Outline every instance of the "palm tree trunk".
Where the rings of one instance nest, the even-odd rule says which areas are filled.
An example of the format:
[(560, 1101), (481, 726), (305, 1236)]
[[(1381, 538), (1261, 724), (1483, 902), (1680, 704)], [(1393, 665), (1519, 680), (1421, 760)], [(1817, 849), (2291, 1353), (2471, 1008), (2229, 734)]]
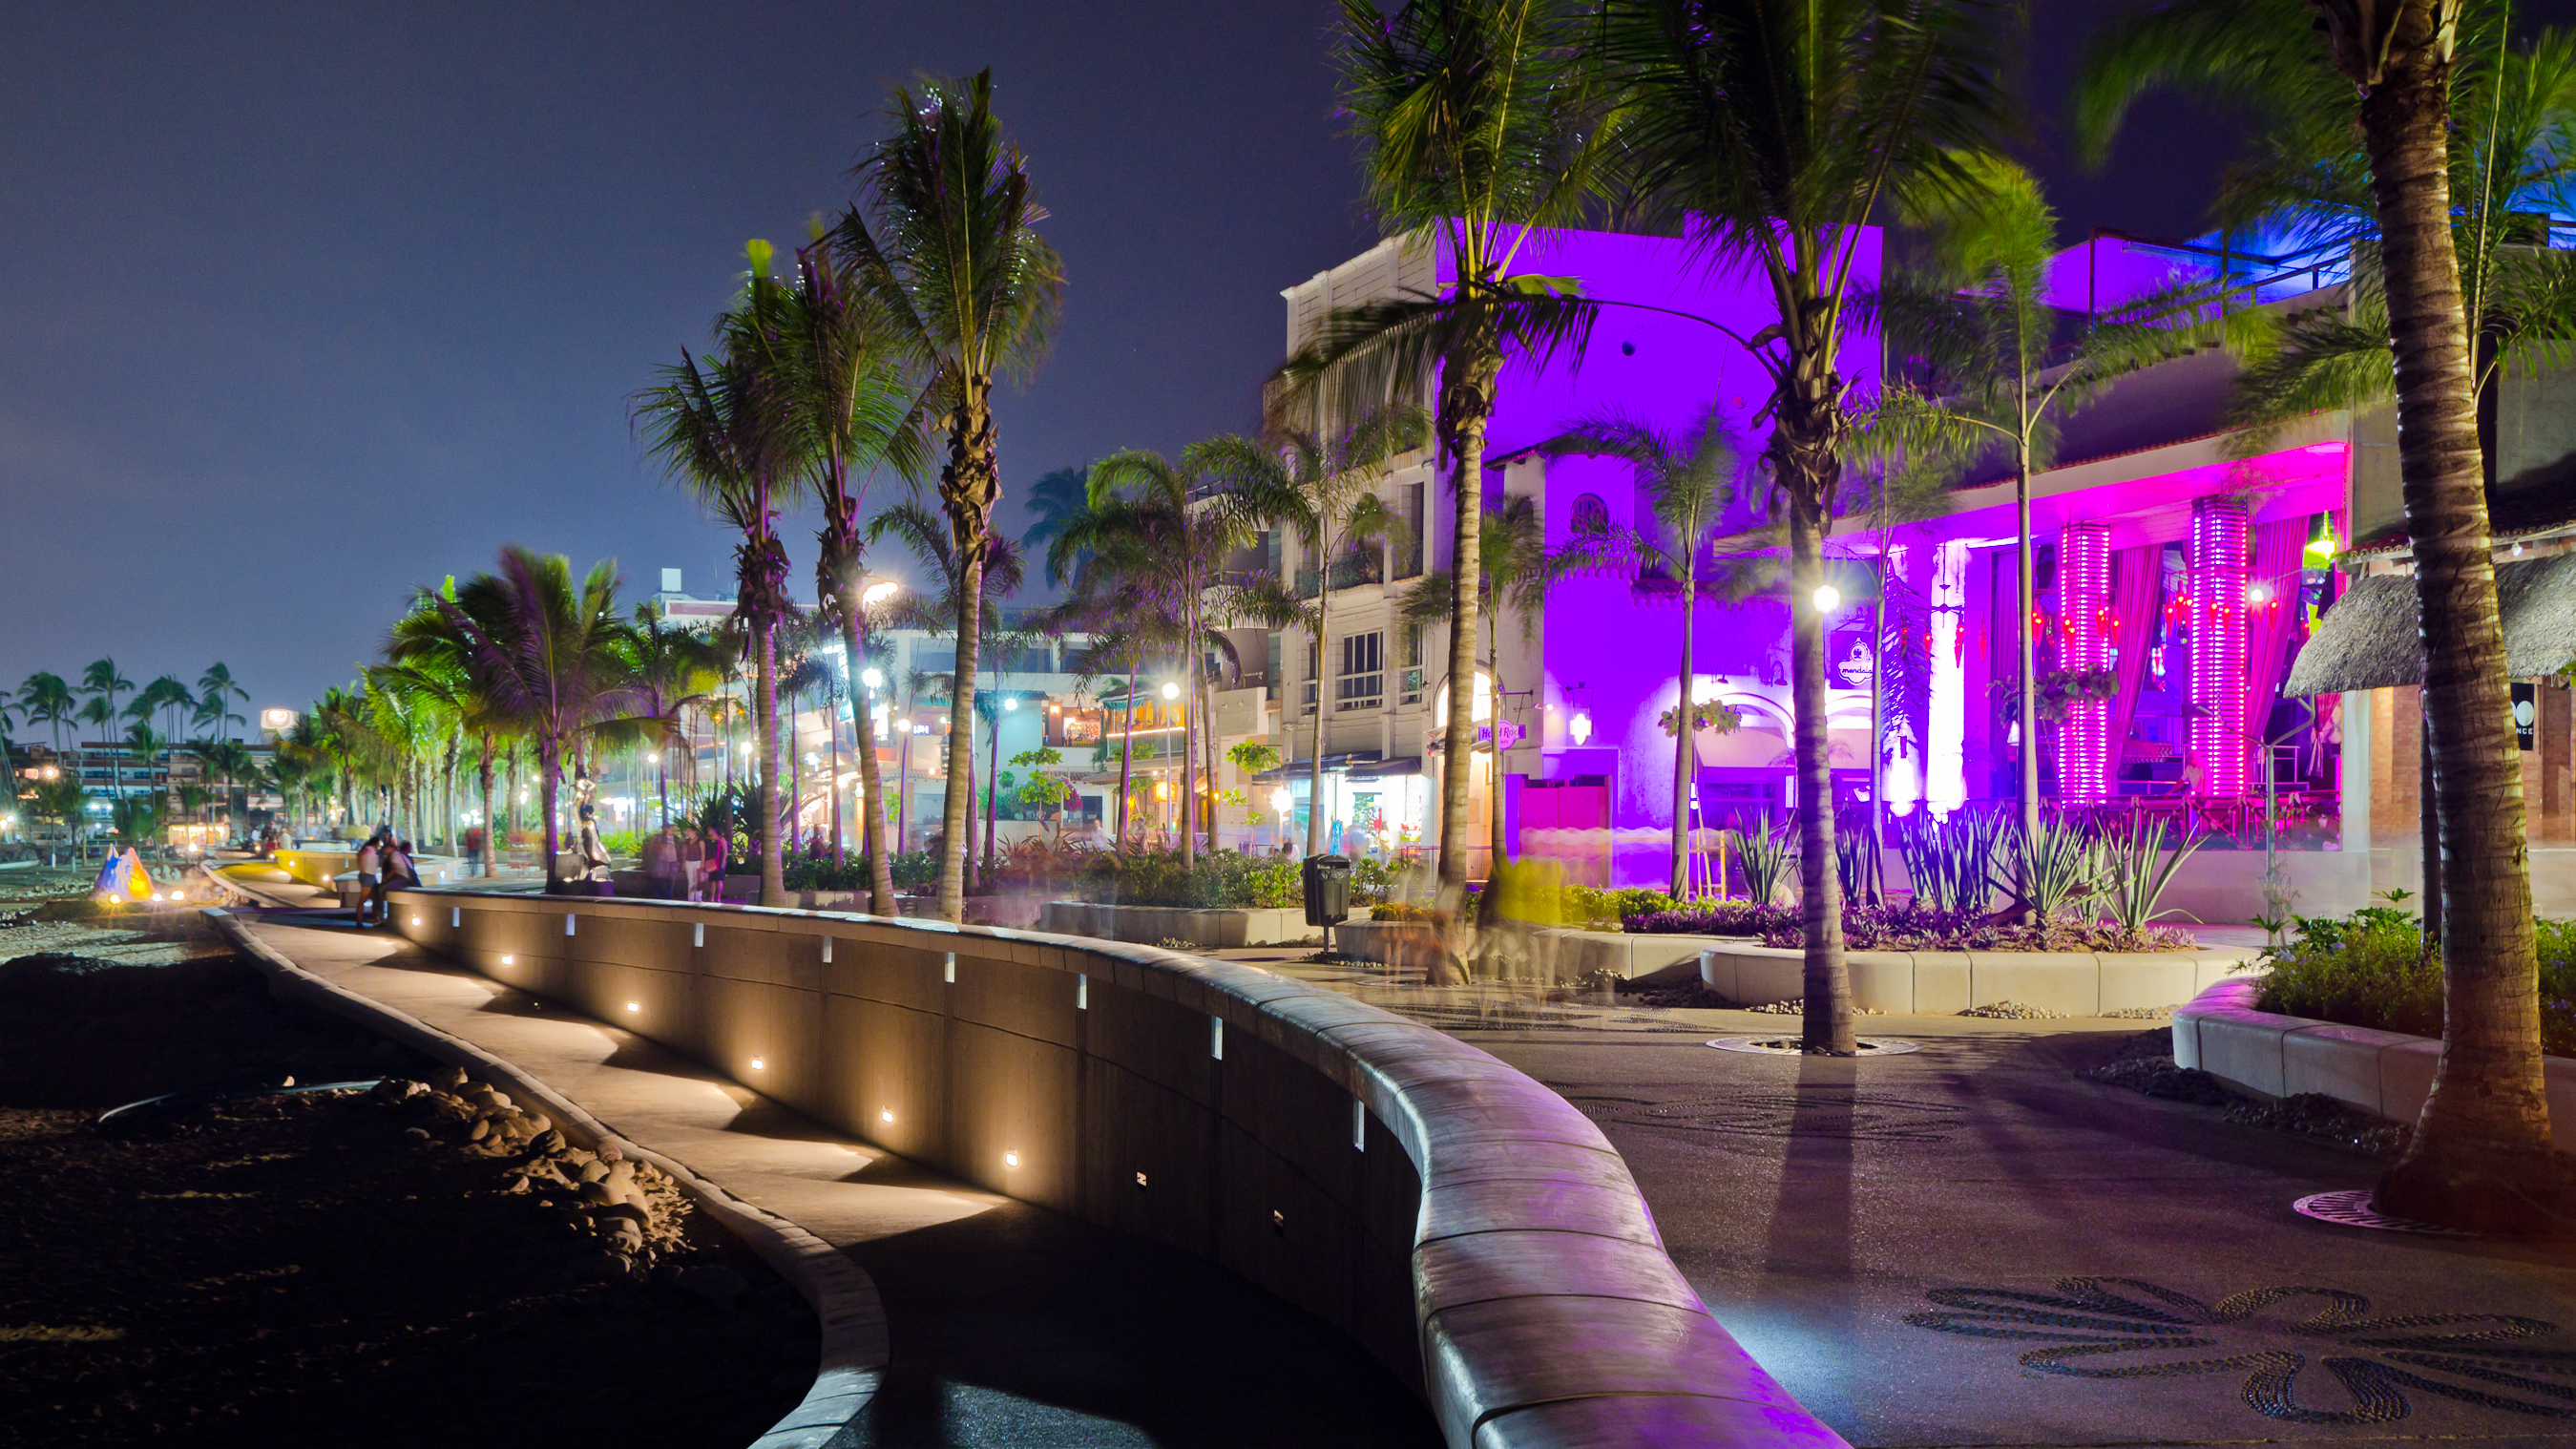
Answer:
[(850, 694), (854, 715), (862, 794), (862, 830), (871, 876), (871, 909), (877, 915), (892, 916), (898, 912), (891, 875), (890, 852), (884, 848), (888, 838), (880, 769), (877, 760), (873, 718), (861, 678), (863, 635), (855, 618), (845, 609), (842, 630)]
[(1488, 783), (1490, 871), (1499, 871), (1509, 860), (1505, 810), (1507, 795), (1505, 773), (1506, 766), (1502, 732), (1504, 691), (1499, 658), (1500, 620), (1499, 609), (1488, 634), (1489, 671), (1491, 676), (1493, 751)]
[(1219, 848), (1219, 829), (1221, 814), (1218, 804), (1218, 761), (1215, 699), (1215, 672), (1203, 668), (1200, 694), (1195, 707), (1199, 709), (1203, 723), (1201, 742), (1203, 772), (1206, 784), (1204, 816), (1209, 833), (1208, 847), (1212, 853)]
[(2452, 235), (2447, 176), (2449, 61), (2434, 41), (2432, 5), (2415, 0), (2388, 17), (2394, 33), (2385, 74), (2361, 101), (2360, 118), (2380, 227), (2396, 373), (2403, 500), (2412, 542), (2425, 669), (2424, 699), (2440, 830), (2445, 1032), (2438, 1072), (2407, 1153), (2379, 1182), (2373, 1201), (2383, 1211), (2462, 1228), (2519, 1234), (2547, 1231), (2557, 1195), (2539, 1036), (2535, 939), (2519, 761), (2512, 734), (2464, 308)]
[(953, 923), (962, 922), (972, 784), (973, 686), (981, 635), (984, 537), (980, 522), (970, 539), (961, 539), (956, 658), (953, 672), (950, 731), (943, 818), (943, 847), (937, 899), (939, 916)]
[(1319, 567), (1319, 589), (1317, 601), (1316, 694), (1310, 766), (1310, 787), (1306, 851), (1311, 856), (1323, 853), (1323, 810), (1322, 806), (1324, 719), (1324, 693), (1321, 687), (1323, 664), (1327, 657), (1329, 582), (1326, 572)]
[[(1197, 771), (1192, 746), (1194, 732), (1199, 723), (1197, 703), (1199, 658), (1194, 597), (1185, 602), (1182, 617), (1184, 636), (1184, 664), (1182, 725), (1180, 736), (1182, 777), (1177, 816), (1180, 827), (1180, 855), (1183, 872), (1191, 871), (1195, 857)], [(1184, 564), (1184, 588), (1188, 589), (1191, 573)]]
[(1822, 612), (1815, 607), (1815, 591), (1823, 585), (1824, 490), (1803, 479), (1791, 488), (1792, 700), (1799, 817), (1801, 900), (1804, 947), (1804, 1045), (1809, 1052), (1857, 1055), (1835, 856)]
[(757, 778), (756, 808), (761, 830), (760, 853), (761, 903), (766, 906), (781, 907), (789, 905), (783, 880), (783, 843), (780, 837), (777, 764), (779, 736), (775, 625), (765, 622), (756, 626), (756, 720), (762, 768)]
[(481, 816), (486, 839), (482, 874), (490, 878), (497, 874), (497, 852), (501, 836), (498, 817), (494, 810), (494, 752), (488, 741), (479, 758), (478, 773), (481, 798)]
[[(1464, 357), (1453, 359), (1444, 369), (1439, 410), (1454, 462), (1453, 495), (1454, 504), (1449, 654), (1449, 706), (1444, 743), (1438, 882), (1444, 896), (1463, 892), (1468, 878), (1467, 818), (1471, 791), (1474, 735), (1472, 705), (1478, 646), (1478, 606), (1481, 590), (1482, 467), (1502, 357), (1489, 333)], [(1328, 560), (1322, 585), (1329, 586)]]
[(998, 713), (988, 726), (988, 759), (984, 786), (983, 815), (983, 846), (978, 869), (989, 869), (997, 858), (996, 837), (998, 774), (998, 752), (1000, 720)]
[(1137, 697), (1137, 672), (1141, 665), (1141, 648), (1131, 651), (1131, 666), (1126, 689), (1127, 698), (1124, 716), (1115, 848), (1124, 850), (1126, 846), (1132, 782), (1133, 739)]
[[(2034, 628), (2035, 585), (2030, 506), (2029, 448), (2025, 438), (2016, 453), (2016, 655), (2019, 673), (2016, 710), (2020, 742), (2019, 756), (2018, 817), (2024, 849), (2021, 868), (2026, 870), (2039, 835), (2039, 745), (2036, 700)], [(2020, 879), (2023, 919), (2038, 924), (2031, 906), (2031, 881)]]
[(1682, 581), (1682, 621), (1676, 721), (1676, 747), (1673, 781), (1673, 817), (1669, 892), (1676, 900), (1689, 899), (1691, 838), (1690, 803), (1693, 767), (1695, 763), (1694, 640), (1695, 610), (1695, 554)]
[(550, 737), (539, 741), (540, 834), (547, 893), (560, 893), (563, 884), (558, 869), (559, 832), (557, 818), (559, 767), (559, 748)]

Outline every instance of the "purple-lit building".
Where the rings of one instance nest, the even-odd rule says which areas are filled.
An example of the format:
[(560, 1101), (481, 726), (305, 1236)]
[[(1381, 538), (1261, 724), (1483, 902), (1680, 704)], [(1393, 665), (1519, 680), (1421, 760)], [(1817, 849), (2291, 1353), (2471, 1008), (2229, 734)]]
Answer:
[[(2238, 459), (2220, 419), (2235, 363), (2205, 351), (2132, 375), (2063, 422), (2055, 464), (2033, 480), (2034, 579), (2042, 682), (2085, 681), (2092, 696), (2043, 713), (2037, 731), (2044, 792), (2060, 805), (2166, 815), (2222, 846), (2191, 861), (2169, 900), (2207, 919), (2244, 920), (2282, 901), (2306, 913), (2353, 907), (2416, 874), (2413, 838), (2394, 817), (2415, 790), (2406, 690), (2308, 697), (2283, 692), (2292, 661), (2354, 578), (2326, 564), (2359, 533), (2366, 548), (2396, 514), (2388, 414), (2318, 413)], [(1845, 600), (1828, 627), (1829, 730), (1838, 801), (1861, 806), (1879, 789), (1890, 815), (2010, 797), (2024, 733), (2013, 715), (2015, 540), (2011, 475), (2000, 463), (1951, 489), (1937, 517), (1879, 531), (1847, 515), (1828, 544)], [(1674, 745), (1658, 721), (1679, 697), (1678, 596), (1625, 568), (1589, 571), (1558, 585), (1538, 619), (1507, 611), (1496, 636), (1498, 686), (1478, 681), (1478, 717), (1500, 706), (1507, 823), (1515, 851), (1563, 858), (1570, 878), (1647, 885), (1665, 879)], [(1484, 500), (1533, 499), (1557, 545), (1587, 516), (1652, 529), (1640, 488), (1623, 463), (1546, 451), (1569, 423), (1610, 410), (1679, 430), (1715, 406), (1742, 429), (1743, 466), (1728, 531), (1759, 526), (1767, 489), (1755, 466), (1767, 377), (1709, 318), (1742, 335), (1768, 325), (1768, 293), (1747, 279), (1712, 274), (1683, 241), (1571, 232), (1531, 244), (1518, 269), (1574, 277), (1607, 306), (1578, 366), (1506, 372), (1490, 438)], [(1452, 505), (1428, 454), (1408, 456), (1377, 491), (1416, 526), (1414, 545), (1327, 561), (1300, 558), (1291, 539), (1277, 566), (1306, 587), (1334, 587), (1331, 634), (1321, 650), (1295, 633), (1271, 641), (1279, 738), (1301, 803), (1313, 709), (1325, 710), (1326, 818), (1381, 821), (1377, 838), (1405, 843), (1436, 827), (1437, 723), (1445, 704), (1445, 626), (1409, 634), (1394, 599), (1447, 561)], [(1696, 629), (1693, 694), (1735, 706), (1744, 727), (1697, 741), (1695, 781), (1708, 824), (1792, 803), (1787, 606), (1776, 597), (1726, 605), (1703, 597)], [(2230, 274), (2272, 308), (2342, 305), (2333, 270), (2209, 248), (2099, 237), (2059, 258), (2049, 301), (2076, 318), (2177, 278)], [(1389, 242), (1285, 292), (1290, 353), (1332, 309), (1441, 284), (1437, 245)], [(2567, 691), (2542, 689), (2530, 756), (2532, 834), (2544, 857), (2569, 834)], [(2576, 457), (2536, 393), (2503, 401), (2503, 478)], [(2562, 550), (2576, 522), (2543, 509), (2505, 545)], [(1864, 397), (1879, 378), (1880, 340), (1854, 336), (1840, 369)], [(2266, 901), (2262, 865), (2224, 847), (2261, 844), (2267, 785), (2281, 854)], [(1918, 662), (1872, 677), (1880, 608)], [(1470, 874), (1484, 868), (1486, 755), (1480, 756)], [(1884, 756), (1871, 760), (1874, 683)], [(1874, 242), (1859, 259), (1864, 279), (1878, 271)]]

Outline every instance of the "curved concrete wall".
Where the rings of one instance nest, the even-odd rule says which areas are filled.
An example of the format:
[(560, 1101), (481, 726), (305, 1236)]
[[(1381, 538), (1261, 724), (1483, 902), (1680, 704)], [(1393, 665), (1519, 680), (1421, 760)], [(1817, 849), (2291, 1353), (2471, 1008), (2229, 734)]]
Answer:
[[(2261, 948), (2206, 948), (2165, 953), (1868, 951), (1846, 953), (1854, 1006), (1891, 1014), (1956, 1014), (1974, 1007), (2011, 1002), (2075, 1016), (2095, 1016), (2124, 1010), (2178, 1006), (2258, 957)], [(1702, 982), (1732, 1000), (1750, 1004), (1799, 999), (1803, 994), (1803, 954), (1795, 949), (1728, 943), (1699, 953)]]
[(968, 1181), (1212, 1259), (1346, 1332), (1427, 1397), (1451, 1445), (1840, 1444), (1718, 1326), (1670, 1262), (1624, 1163), (1593, 1124), (1552, 1092), (1476, 1048), (1337, 994), (1240, 965), (1087, 938), (754, 908), (422, 891), (398, 893), (397, 928), (424, 947), (683, 1051), (769, 1097)]

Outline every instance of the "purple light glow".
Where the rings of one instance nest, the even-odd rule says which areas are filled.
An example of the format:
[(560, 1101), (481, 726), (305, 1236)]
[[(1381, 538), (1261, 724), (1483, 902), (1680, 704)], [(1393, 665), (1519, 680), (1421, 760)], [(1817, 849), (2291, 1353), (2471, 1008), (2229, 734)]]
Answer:
[(2204, 772), (2201, 794), (2238, 797), (2247, 791), (2247, 765), (2245, 679), (2247, 666), (2246, 611), (2248, 516), (2243, 502), (2231, 496), (2206, 496), (2194, 500), (2189, 548), (2188, 618), (2190, 629), (2189, 699), (2194, 708), (2188, 734), (2190, 752)]
[[(2107, 621), (2109, 605), (2109, 528), (2101, 523), (2071, 524), (2061, 531), (2058, 552), (2058, 581), (2063, 621), (2062, 668), (2085, 675), (2107, 671), (2111, 666)], [(2071, 706), (2059, 728), (2059, 792), (2072, 799), (2098, 799), (2113, 793), (2108, 700), (2089, 699)]]

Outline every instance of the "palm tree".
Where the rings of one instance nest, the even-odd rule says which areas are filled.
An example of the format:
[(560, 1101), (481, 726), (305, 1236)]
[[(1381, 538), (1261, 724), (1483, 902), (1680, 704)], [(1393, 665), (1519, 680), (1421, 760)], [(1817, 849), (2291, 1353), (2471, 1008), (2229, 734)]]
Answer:
[[(1427, 444), (1430, 419), (1416, 406), (1397, 404), (1369, 410), (1328, 446), (1304, 430), (1284, 427), (1270, 445), (1228, 435), (1205, 443), (1204, 464), (1257, 520), (1289, 527), (1317, 566), (1317, 592), (1310, 609), (1295, 588), (1257, 588), (1245, 601), (1271, 624), (1294, 624), (1307, 630), (1315, 641), (1318, 661), (1330, 658), (1329, 606), (1334, 587), (1331, 573), (1337, 556), (1356, 547), (1379, 546), (1401, 551), (1411, 545), (1410, 527), (1374, 490), (1398, 455)], [(1319, 685), (1310, 738), (1310, 788), (1306, 846), (1309, 856), (1323, 853), (1322, 788), (1323, 730), (1328, 708)]]
[(511, 546), (502, 550), (497, 573), (480, 574), (457, 589), (453, 602), (436, 592), (425, 595), (440, 612), (495, 715), (517, 722), (536, 747), (544, 845), (549, 891), (557, 891), (558, 794), (567, 754), (604, 723), (630, 715), (640, 700), (618, 659), (617, 579), (613, 562), (599, 562), (576, 584), (567, 559)]
[[(1347, 418), (1414, 391), (1423, 376), (1438, 368), (1437, 433), (1452, 466), (1453, 526), (1448, 670), (1454, 696), (1474, 675), (1477, 653), (1477, 567), (1486, 435), (1506, 360), (1535, 365), (1579, 348), (1594, 312), (1570, 279), (1515, 272), (1514, 259), (1533, 229), (1573, 223), (1593, 196), (1601, 149), (1575, 56), (1576, 24), (1553, 0), (1410, 0), (1390, 18), (1371, 0), (1343, 0), (1342, 71), (1345, 103), (1364, 149), (1369, 199), (1387, 235), (1436, 234), (1447, 247), (1455, 282), (1442, 294), (1413, 294), (1332, 312), (1308, 346), (1280, 369), (1287, 404), (1331, 402)], [(1445, 893), (1464, 892), (1464, 826), (1469, 806), (1473, 728), (1467, 709), (1453, 709), (1448, 720), (1440, 821), (1439, 877)]]
[[(634, 659), (634, 686), (642, 715), (666, 721), (674, 739), (687, 739), (682, 723), (689, 710), (706, 711), (719, 696), (726, 676), (723, 649), (699, 630), (666, 626), (659, 608), (648, 602), (635, 605), (630, 635)], [(657, 752), (657, 784), (661, 823), (670, 824), (668, 746)]]
[[(988, 70), (966, 80), (928, 82), (892, 93), (895, 134), (879, 143), (858, 168), (863, 206), (846, 213), (832, 235), (886, 319), (922, 386), (915, 413), (935, 421), (947, 454), (937, 488), (950, 531), (951, 553), (968, 572), (955, 594), (959, 679), (972, 682), (987, 590), (977, 577), (992, 554), (991, 515), (1002, 494), (991, 393), (997, 377), (1031, 371), (1045, 351), (1060, 304), (1062, 265), (1034, 228), (1047, 214), (1036, 198), (1022, 154), (1008, 142), (991, 110), (991, 78)], [(938, 903), (944, 919), (962, 920), (970, 759), (951, 751)], [(951, 691), (951, 736), (972, 737), (972, 687)]]
[(32, 673), (22, 684), (16, 697), (28, 724), (42, 723), (48, 726), (55, 752), (60, 755), (62, 748), (61, 730), (63, 726), (76, 720), (75, 696), (71, 687), (62, 677), (48, 672)]
[(1050, 567), (1084, 549), (1094, 555), (1093, 565), (1145, 587), (1152, 580), (1181, 649), (1187, 707), (1182, 735), (1181, 856), (1185, 868), (1194, 861), (1199, 809), (1199, 761), (1192, 751), (1192, 732), (1209, 726), (1201, 700), (1207, 649), (1225, 647), (1218, 626), (1225, 603), (1212, 595), (1226, 584), (1221, 565), (1256, 533), (1260, 514), (1284, 502), (1231, 488), (1202, 486), (1216, 479), (1209, 466), (1213, 456), (1238, 457), (1243, 450), (1239, 443), (1194, 444), (1176, 464), (1148, 450), (1125, 449), (1093, 464), (1089, 506), (1054, 540)]
[(1550, 451), (1612, 457), (1627, 464), (1653, 516), (1655, 530), (1607, 524), (1578, 534), (1575, 545), (1591, 554), (1629, 552), (1676, 582), (1682, 604), (1681, 647), (1675, 715), (1670, 893), (1685, 900), (1691, 892), (1691, 790), (1697, 757), (1696, 735), (1703, 729), (1730, 727), (1731, 713), (1724, 704), (1704, 705), (1695, 697), (1694, 629), (1702, 561), (1722, 535), (1724, 511), (1734, 498), (1739, 456), (1738, 442), (1713, 405), (1692, 428), (1674, 433), (1625, 415), (1607, 414), (1578, 422)]
[(230, 702), (237, 700), (246, 704), (251, 696), (237, 684), (226, 664), (217, 661), (203, 673), (197, 683), (200, 694), (201, 719), (210, 719), (218, 728), (218, 739), (229, 739), (228, 725), (248, 723), (244, 717), (227, 713)]
[(2436, 1080), (2405, 1156), (2380, 1180), (2373, 1201), (2383, 1211), (2456, 1227), (2519, 1233), (2547, 1231), (2557, 1195), (2538, 1029), (2536, 941), (2527, 864), (2526, 816), (2513, 737), (2476, 415), (2476, 380), (2455, 226), (2497, 227), (2489, 197), (2465, 213), (2454, 208), (2453, 74), (2503, 46), (2502, 6), (2431, 0), (2313, 6), (2323, 46), (2310, 37), (2311, 8), (2288, 0), (2183, 0), (2157, 11), (2132, 13), (2103, 37), (2088, 66), (2088, 109), (2096, 135), (2108, 136), (2129, 97), (2170, 82), (2257, 99), (2291, 131), (2306, 118), (2340, 118), (2359, 137), (2393, 363), (2403, 503), (2412, 548), (2424, 661), (2423, 696), (2439, 831), (2446, 1038)]
[(2057, 253), (2056, 218), (2027, 171), (1999, 158), (1974, 158), (1968, 163), (1980, 178), (1980, 189), (1966, 198), (1934, 197), (1914, 220), (1930, 232), (1933, 264), (1889, 278), (1865, 296), (1893, 348), (1919, 376), (1886, 382), (1870, 423), (1867, 451), (1904, 457), (1906, 467), (1957, 472), (2004, 450), (2014, 471), (2017, 545), (2016, 651), (2020, 829), (2024, 840), (2037, 840), (2040, 826), (2038, 720), (2031, 478), (2052, 463), (2059, 423), (2099, 398), (2112, 380), (2177, 355), (2193, 343), (2215, 343), (2219, 329), (2206, 323), (2209, 307), (2225, 303), (2225, 283), (2158, 288), (2095, 315), (2077, 338), (2061, 343), (2055, 334), (2057, 315), (2046, 302), (2051, 265)]
[(1967, 157), (1986, 151), (2006, 118), (1997, 45), (2004, 6), (1977, 0), (1927, 5), (1918, 0), (1604, 0), (1593, 51), (1622, 97), (1621, 142), (1630, 185), (1645, 208), (1675, 218), (1715, 264), (1767, 281), (1775, 321), (1752, 336), (1734, 338), (1770, 374), (1772, 431), (1763, 456), (1788, 520), (1792, 610), (1792, 677), (1804, 944), (1804, 1047), (1812, 1053), (1856, 1054), (1834, 852), (1820, 589), (1824, 583), (1823, 545), (1834, 521), (1853, 418), (1839, 364), (1853, 325), (1861, 246), (1884, 206), (1921, 211), (1930, 196), (1975, 189)]
[(722, 354), (704, 360), (688, 354), (635, 400), (634, 414), (652, 452), (683, 489), (743, 536), (736, 552), (738, 601), (731, 621), (754, 665), (754, 706), (763, 764), (757, 783), (762, 904), (785, 905), (778, 792), (777, 629), (797, 612), (786, 585), (791, 566), (775, 525), (804, 486), (803, 469), (809, 453), (787, 377), (765, 363), (774, 345), (759, 333), (759, 321), (777, 284), (768, 274), (766, 249), (754, 247), (744, 305), (722, 320)]
[(856, 267), (818, 243), (799, 252), (796, 274), (786, 285), (765, 291), (771, 312), (757, 331), (772, 343), (771, 364), (789, 379), (790, 405), (805, 416), (799, 430), (817, 451), (816, 481), (824, 522), (818, 533), (817, 598), (821, 621), (836, 628), (843, 647), (845, 692), (854, 716), (860, 762), (865, 847), (870, 857), (872, 909), (879, 915), (896, 915), (872, 712), (864, 685), (869, 605), (859, 513), (872, 474), (889, 465), (909, 479), (927, 471), (920, 431), (911, 425), (897, 337), (879, 303), (867, 292)]
[(497, 875), (497, 857), (505, 832), (495, 806), (495, 763), (514, 738), (518, 726), (482, 672), (468, 636), (451, 625), (446, 608), (459, 602), (452, 578), (433, 593), (424, 589), (392, 630), (383, 649), (388, 663), (376, 672), (383, 686), (432, 705), (450, 726), (449, 768), (452, 773), (456, 736), (470, 734), (476, 745), (478, 802), (488, 844), (483, 864), (485, 876)]
[[(124, 678), (111, 657), (93, 661), (83, 672), (82, 692), (89, 696), (79, 712), (79, 721), (98, 727), (103, 731), (112, 730), (119, 715), (115, 698), (120, 692), (134, 688), (132, 681)], [(111, 800), (121, 797), (121, 780), (119, 776), (117, 755), (110, 753)]]
[[(1027, 507), (1036, 519), (1020, 538), (1022, 548), (1030, 554), (1052, 556), (1052, 543), (1088, 506), (1089, 465), (1058, 469), (1041, 476), (1031, 485), (1026, 498)], [(1066, 573), (1078, 576), (1081, 559), (1076, 558)], [(1051, 575), (1056, 570), (1050, 562)]]

